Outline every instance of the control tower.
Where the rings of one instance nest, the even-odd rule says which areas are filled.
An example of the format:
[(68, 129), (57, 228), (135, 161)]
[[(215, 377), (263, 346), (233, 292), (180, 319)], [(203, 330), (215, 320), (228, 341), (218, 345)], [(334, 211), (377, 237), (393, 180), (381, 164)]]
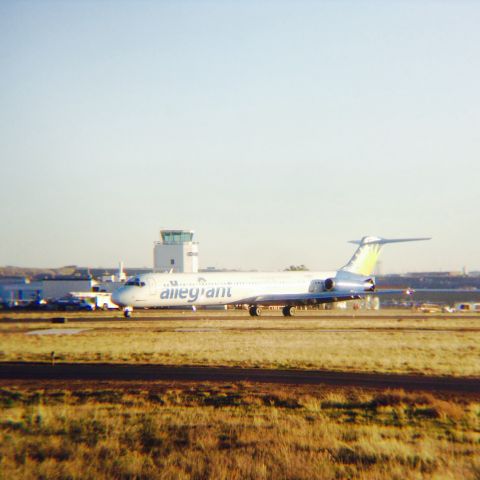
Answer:
[(193, 273), (198, 272), (198, 243), (193, 241), (194, 230), (182, 230), (162, 229), (160, 232), (160, 241), (154, 242), (154, 272), (167, 272), (172, 271), (177, 273), (180, 272)]

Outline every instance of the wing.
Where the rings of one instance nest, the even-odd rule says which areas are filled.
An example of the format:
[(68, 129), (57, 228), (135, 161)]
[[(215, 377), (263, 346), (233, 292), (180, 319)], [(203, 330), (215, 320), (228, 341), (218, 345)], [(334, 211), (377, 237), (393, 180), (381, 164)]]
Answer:
[(358, 299), (373, 295), (408, 295), (412, 292), (409, 290), (390, 289), (384, 290), (361, 292), (330, 292), (287, 294), (277, 294), (261, 295), (248, 298), (238, 302), (253, 305), (313, 305)]

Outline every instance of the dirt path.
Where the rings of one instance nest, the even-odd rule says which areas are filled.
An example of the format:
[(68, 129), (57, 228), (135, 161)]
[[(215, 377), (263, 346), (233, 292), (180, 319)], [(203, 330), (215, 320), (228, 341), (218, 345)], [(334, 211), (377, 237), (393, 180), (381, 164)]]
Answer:
[(321, 385), (383, 389), (394, 389), (399, 388), (410, 391), (450, 392), (451, 393), (480, 395), (480, 378), (475, 378), (387, 374), (345, 372), (317, 370), (289, 370), (218, 367), (149, 365), (114, 364), (83, 364), (61, 363), (53, 365), (42, 363), (0, 362), (0, 383), (5, 386), (15, 380), (26, 380), (39, 382), (39, 387), (43, 381), (97, 381), (116, 381), (129, 382), (149, 381), (226, 382), (236, 382), (241, 381), (298, 385)]

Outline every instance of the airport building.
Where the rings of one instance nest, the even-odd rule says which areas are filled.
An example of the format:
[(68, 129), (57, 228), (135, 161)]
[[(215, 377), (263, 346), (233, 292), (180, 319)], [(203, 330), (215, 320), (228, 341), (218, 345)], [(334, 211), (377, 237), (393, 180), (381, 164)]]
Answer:
[(91, 291), (99, 283), (91, 278), (65, 278), (47, 279), (30, 282), (29, 280), (24, 278), (11, 283), (4, 283), (0, 284), (0, 303), (9, 306), (20, 306), (45, 300), (58, 300), (73, 291)]
[(153, 268), (155, 272), (175, 272), (194, 273), (198, 272), (198, 243), (193, 241), (194, 230), (182, 230), (162, 229), (160, 232), (160, 241), (154, 242), (154, 264)]
[(106, 303), (107, 307), (111, 305), (110, 298), (111, 293), (116, 289), (122, 286), (126, 280), (126, 275), (123, 268), (123, 262), (120, 262), (118, 271), (111, 275), (103, 275), (100, 280), (94, 279), (89, 273), (82, 276), (74, 276), (70, 277), (62, 276), (50, 278), (43, 278), (31, 281), (28, 277), (18, 278), (0, 278), (0, 306), (13, 307), (19, 307), (57, 301), (69, 297), (87, 298), (94, 300), (97, 306), (100, 301), (102, 305)]

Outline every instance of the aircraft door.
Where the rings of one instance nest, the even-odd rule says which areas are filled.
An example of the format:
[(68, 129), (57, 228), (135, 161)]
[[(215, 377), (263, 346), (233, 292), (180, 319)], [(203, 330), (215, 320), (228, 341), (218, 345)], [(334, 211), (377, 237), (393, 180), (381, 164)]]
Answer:
[(154, 279), (153, 278), (149, 278), (147, 281), (147, 283), (148, 293), (151, 295), (155, 294), (156, 288), (156, 283)]

